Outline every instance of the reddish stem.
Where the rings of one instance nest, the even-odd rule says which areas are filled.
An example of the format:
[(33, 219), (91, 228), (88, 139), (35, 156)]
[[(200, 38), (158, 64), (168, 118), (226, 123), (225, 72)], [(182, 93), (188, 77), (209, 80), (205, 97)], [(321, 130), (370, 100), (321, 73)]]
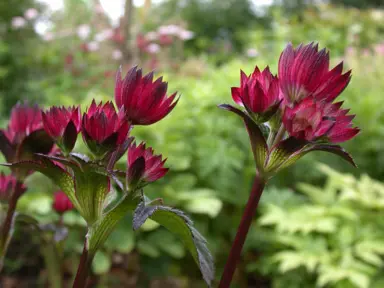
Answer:
[(83, 251), (80, 260), (76, 276), (73, 284), (73, 288), (85, 288), (87, 283), (87, 280), (93, 257), (92, 255), (89, 255), (89, 252), (87, 248), (87, 240), (85, 240)]
[(220, 283), (218, 288), (229, 288), (232, 280), (237, 264), (240, 259), (242, 249), (256, 210), (262, 193), (265, 185), (265, 181), (258, 175), (256, 175), (254, 181), (252, 189), (246, 206), (234, 241), (231, 248), (230, 253), (225, 266)]
[(0, 242), (0, 271), (2, 271), (4, 258), (7, 251), (11, 236), (11, 230), (13, 227), (14, 216), (18, 200), (23, 193), (24, 192), (23, 183), (22, 183), (18, 181), (16, 183), (14, 191), (13, 191), (9, 200), (7, 213), (4, 222), (3, 222), (1, 227)]

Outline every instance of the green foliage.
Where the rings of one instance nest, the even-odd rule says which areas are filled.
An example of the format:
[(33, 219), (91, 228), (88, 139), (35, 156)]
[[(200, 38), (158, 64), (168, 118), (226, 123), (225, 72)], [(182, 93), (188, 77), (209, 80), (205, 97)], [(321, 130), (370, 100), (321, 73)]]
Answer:
[[(305, 197), (290, 192), (280, 191), (283, 195), (287, 193), (291, 193), (289, 202), (273, 201), (264, 202), (258, 229), (252, 233), (269, 233), (275, 249), (263, 253), (264, 262), (260, 265), (267, 267), (263, 272), (290, 278), (294, 275), (307, 274), (304, 278), (314, 277), (313, 282), (310, 286), (328, 287), (371, 287), (375, 281), (382, 281), (382, 271), (384, 264), (384, 223), (383, 219), (384, 211), (384, 184), (362, 175), (359, 180), (348, 174), (342, 174), (324, 165), (319, 165), (319, 170), (327, 175), (327, 180), (323, 188), (307, 184), (299, 184), (298, 189)], [(256, 264), (250, 264), (249, 269), (262, 269)], [(301, 286), (298, 281), (296, 287)]]

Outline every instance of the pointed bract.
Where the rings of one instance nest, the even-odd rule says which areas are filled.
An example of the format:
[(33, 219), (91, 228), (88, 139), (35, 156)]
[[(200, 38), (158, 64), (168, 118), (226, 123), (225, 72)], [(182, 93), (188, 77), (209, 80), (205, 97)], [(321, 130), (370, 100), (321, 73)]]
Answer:
[(153, 72), (143, 76), (141, 69), (137, 69), (137, 67), (134, 67), (129, 70), (124, 79), (121, 79), (121, 69), (119, 69), (116, 77), (115, 94), (115, 99), (116, 103), (119, 108), (124, 107), (127, 120), (134, 125), (150, 125), (160, 120), (170, 113), (176, 105), (178, 100), (175, 93), (167, 97), (167, 83), (162, 81), (162, 76), (153, 82)]
[(130, 190), (136, 189), (146, 184), (146, 183), (153, 182), (163, 177), (167, 173), (169, 169), (164, 167), (166, 159), (162, 160), (162, 155), (154, 155), (154, 150), (150, 147), (146, 148), (145, 143), (142, 143), (136, 147), (136, 143), (132, 143), (128, 149), (128, 153), (127, 157), (128, 161), (127, 174), (127, 185)]
[(261, 72), (257, 66), (256, 66), (254, 71), (249, 77), (241, 70), (240, 87), (232, 87), (231, 91), (233, 100), (238, 104), (245, 107), (246, 110), (250, 116), (258, 122), (265, 122), (269, 120), (277, 110), (281, 100), (279, 88), (279, 82), (277, 77), (272, 75), (268, 66)]
[(54, 140), (59, 147), (65, 152), (67, 153), (71, 152), (76, 142), (77, 136), (81, 129), (81, 113), (79, 107), (56, 107), (54, 106), (45, 112), (42, 112), (42, 118), (45, 130)]
[(343, 66), (342, 62), (329, 71), (329, 53), (324, 49), (318, 51), (318, 45), (313, 43), (306, 45), (299, 45), (296, 49), (289, 43), (280, 56), (278, 68), (278, 74), (281, 90), (288, 106), (292, 106), (296, 103), (307, 97), (312, 97), (316, 99), (331, 102), (343, 91), (350, 81), (351, 74), (350, 70), (342, 75)]
[(103, 105), (101, 101), (97, 106), (94, 100), (93, 100), (86, 113), (84, 113), (82, 120), (82, 136), (89, 149), (98, 157), (103, 157), (107, 153), (112, 151), (125, 142), (128, 136), (130, 129), (130, 125), (125, 118), (124, 111), (122, 107), (117, 114), (112, 102), (107, 102)]
[(357, 135), (360, 130), (357, 128), (352, 126), (352, 120), (355, 115), (346, 115), (348, 111), (340, 109), (340, 103), (333, 104), (325, 102), (318, 102), (311, 98), (307, 98), (302, 101), (292, 108), (286, 106), (283, 116), (283, 123), (290, 136), (292, 136), (298, 139), (309, 141), (315, 141), (320, 140), (333, 143), (337, 143), (346, 141)]

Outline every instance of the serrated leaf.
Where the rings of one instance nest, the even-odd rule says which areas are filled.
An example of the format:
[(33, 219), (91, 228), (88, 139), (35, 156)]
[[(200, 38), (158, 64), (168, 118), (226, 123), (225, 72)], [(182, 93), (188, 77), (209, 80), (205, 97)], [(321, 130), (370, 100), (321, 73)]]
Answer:
[(210, 287), (214, 277), (214, 266), (213, 259), (207, 247), (206, 239), (193, 227), (193, 223), (182, 211), (164, 206), (146, 206), (144, 202), (141, 202), (135, 211), (133, 223), (134, 229), (138, 229), (145, 221), (149, 217), (175, 234), (182, 240), (192, 255), (195, 261), (199, 267), (205, 281)]

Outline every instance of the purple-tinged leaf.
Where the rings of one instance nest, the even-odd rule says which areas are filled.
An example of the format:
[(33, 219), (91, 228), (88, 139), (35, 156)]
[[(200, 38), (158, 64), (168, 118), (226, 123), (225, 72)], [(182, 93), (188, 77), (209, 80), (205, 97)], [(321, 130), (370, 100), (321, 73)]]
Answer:
[(16, 151), (16, 149), (9, 141), (3, 130), (0, 129), (0, 150), (8, 162), (13, 162)]
[(78, 132), (77, 134), (77, 129), (73, 121), (70, 121), (67, 126), (64, 132), (62, 141), (64, 146), (65, 152), (70, 152), (74, 148), (77, 138)]

